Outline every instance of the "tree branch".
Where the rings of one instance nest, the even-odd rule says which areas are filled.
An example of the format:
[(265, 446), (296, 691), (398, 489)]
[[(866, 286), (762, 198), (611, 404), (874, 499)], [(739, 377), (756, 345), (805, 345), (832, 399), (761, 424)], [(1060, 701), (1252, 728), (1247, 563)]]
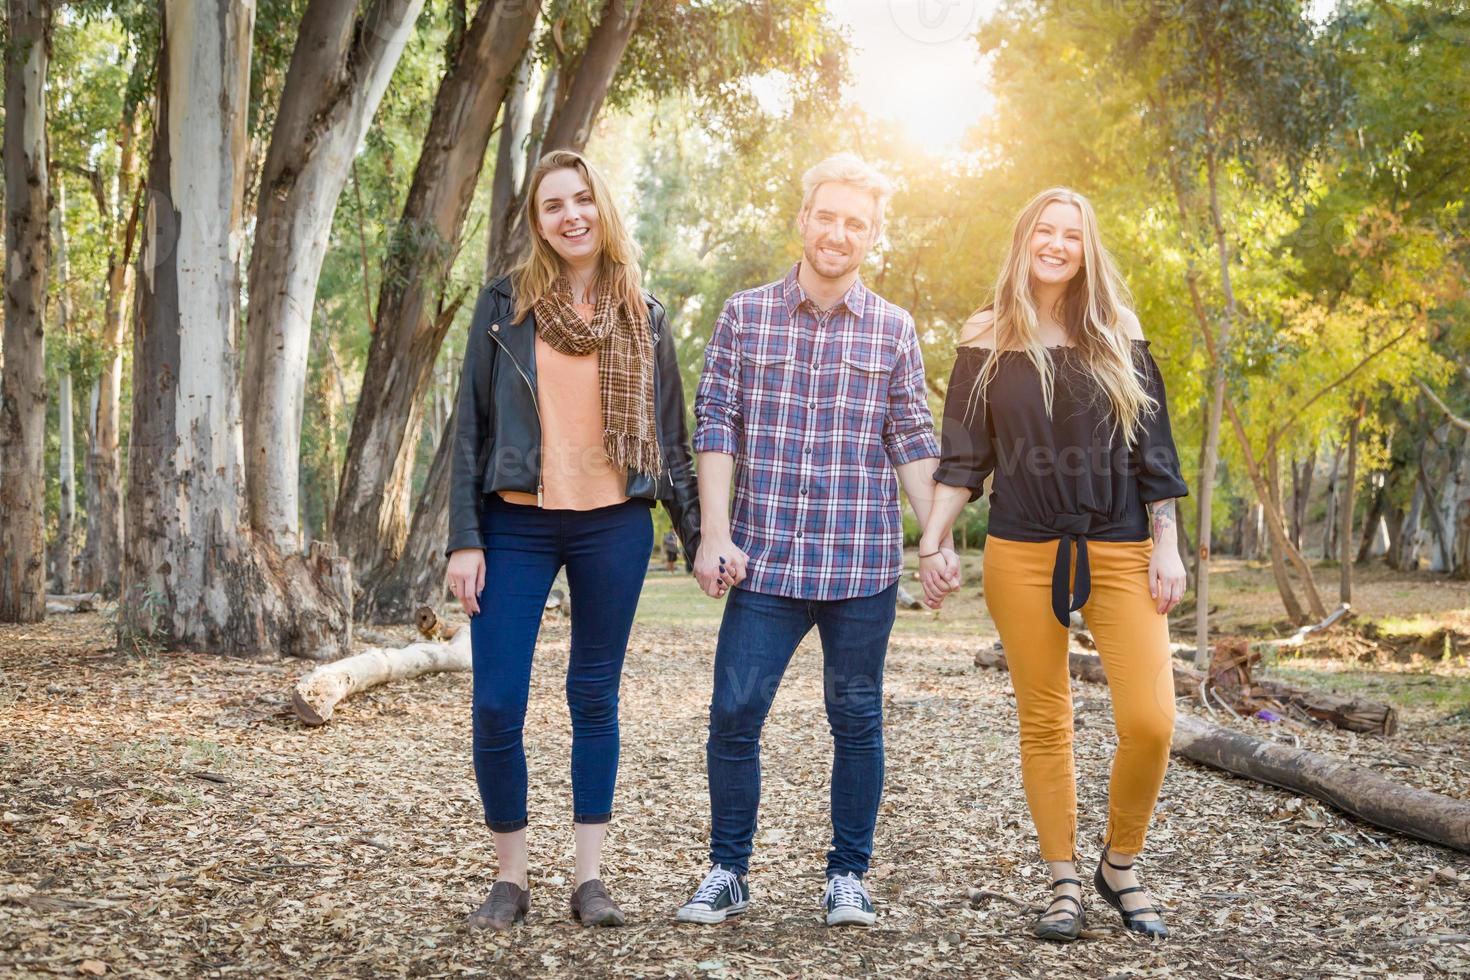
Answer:
[(1439, 396), (1421, 380), (1416, 379), (1416, 384), (1431, 402), (1444, 413), (1448, 420), (1455, 426), (1464, 431), (1470, 431), (1470, 421), (1455, 414)]

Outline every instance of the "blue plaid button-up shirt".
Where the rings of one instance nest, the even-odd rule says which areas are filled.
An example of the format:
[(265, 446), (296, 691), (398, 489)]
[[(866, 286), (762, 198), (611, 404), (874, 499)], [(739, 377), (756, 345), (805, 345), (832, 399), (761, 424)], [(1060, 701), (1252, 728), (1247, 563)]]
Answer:
[(725, 305), (709, 342), (695, 404), (695, 452), (722, 452), (735, 457), (735, 489), (731, 520), (732, 541), (750, 556), (743, 587), (762, 593), (814, 600), (835, 600), (876, 594), (894, 583), (902, 573), (902, 514), (894, 466), (939, 455), (932, 417), (927, 404), (922, 357), (912, 316), (856, 282), (833, 308), (823, 314), (808, 299), (793, 269), (783, 280), (734, 295)]

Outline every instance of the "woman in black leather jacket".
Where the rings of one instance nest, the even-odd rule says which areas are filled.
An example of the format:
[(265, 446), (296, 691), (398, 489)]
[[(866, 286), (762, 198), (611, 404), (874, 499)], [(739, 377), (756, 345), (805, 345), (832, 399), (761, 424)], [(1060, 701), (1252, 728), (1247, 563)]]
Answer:
[(575, 153), (556, 150), (542, 158), (529, 182), (526, 217), (532, 242), (518, 269), (483, 289), (474, 314), (462, 372), (452, 467), (448, 584), (472, 619), (474, 765), (487, 823), (494, 835), (499, 874), (486, 900), (469, 919), (471, 927), (506, 929), (530, 908), (527, 875), (527, 777), (522, 731), (529, 693), (531, 664), (544, 604), (555, 576), (565, 566), (571, 596), (571, 647), (565, 687), (573, 725), (571, 761), (576, 858), (571, 913), (586, 925), (621, 925), (625, 918), (599, 878), (600, 853), (611, 813), (619, 750), (618, 689), (627, 642), (653, 545), (650, 507), (663, 500), (689, 556), (697, 550), (699, 515), (681, 379), (663, 307), (641, 288), (637, 251), (598, 172)]

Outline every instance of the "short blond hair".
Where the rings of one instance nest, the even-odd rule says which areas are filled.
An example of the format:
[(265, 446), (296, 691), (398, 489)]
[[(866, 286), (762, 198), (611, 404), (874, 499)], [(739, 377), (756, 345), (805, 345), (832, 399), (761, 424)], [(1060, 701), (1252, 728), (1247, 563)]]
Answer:
[(828, 157), (805, 172), (802, 177), (803, 197), (801, 208), (802, 212), (808, 211), (817, 188), (826, 183), (842, 183), (868, 193), (874, 198), (876, 209), (875, 229), (882, 226), (887, 203), (893, 193), (892, 182), (861, 158), (851, 153), (844, 152)]

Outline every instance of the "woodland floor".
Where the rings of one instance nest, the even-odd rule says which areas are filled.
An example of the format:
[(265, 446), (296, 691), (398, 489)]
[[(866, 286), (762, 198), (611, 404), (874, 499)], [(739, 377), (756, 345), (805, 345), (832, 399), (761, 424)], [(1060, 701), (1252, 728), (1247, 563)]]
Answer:
[[(887, 664), (887, 782), (869, 879), (881, 918), (870, 930), (826, 930), (819, 916), (831, 748), (822, 708), (819, 651), (810, 639), (794, 660), (765, 732), (765, 796), (747, 915), (721, 928), (675, 926), (671, 915), (705, 870), (707, 814), (702, 751), (718, 605), (698, 594), (690, 578), (651, 572), (623, 681), (623, 761), (604, 875), (631, 918), (628, 928), (585, 933), (570, 921), (569, 724), (561, 690), (568, 639), (566, 621), (549, 619), (541, 641), (527, 735), (530, 768), (533, 919), (507, 935), (468, 934), (461, 922), (489, 888), (492, 860), (469, 762), (469, 675), (448, 673), (377, 690), (343, 703), (327, 727), (308, 730), (289, 714), (289, 685), (313, 665), (301, 661), (248, 662), (198, 654), (117, 655), (106, 614), (80, 614), (0, 631), (0, 976), (616, 976), (781, 977), (879, 975), (1164, 977), (1433, 976), (1470, 974), (1470, 857), (1347, 820), (1320, 804), (1176, 760), (1171, 764), (1146, 857), (1145, 880), (1167, 907), (1173, 939), (1153, 947), (1115, 928), (1116, 918), (1088, 888), (1089, 939), (1063, 948), (1027, 938), (1027, 914), (1000, 900), (971, 909), (965, 890), (972, 885), (1035, 901), (1046, 888), (1019, 782), (1016, 718), (1006, 674), (975, 669), (971, 655), (994, 638), (973, 583), (941, 613), (901, 612)], [(1298, 733), (1303, 746), (1339, 753), (1403, 781), (1470, 799), (1470, 606), (1464, 584), (1371, 571), (1359, 577), (1356, 631), (1338, 631), (1269, 673), (1394, 700), (1403, 707), (1400, 733), (1388, 739), (1315, 730)], [(1083, 860), (1096, 855), (1114, 735), (1104, 690), (1075, 683)], [(1277, 613), (1266, 569), (1222, 562), (1219, 619), (1227, 631), (1268, 632)], [(1259, 737), (1291, 739), (1291, 733), (1247, 720)], [(411, 638), (407, 629), (380, 629), (379, 638)]]

